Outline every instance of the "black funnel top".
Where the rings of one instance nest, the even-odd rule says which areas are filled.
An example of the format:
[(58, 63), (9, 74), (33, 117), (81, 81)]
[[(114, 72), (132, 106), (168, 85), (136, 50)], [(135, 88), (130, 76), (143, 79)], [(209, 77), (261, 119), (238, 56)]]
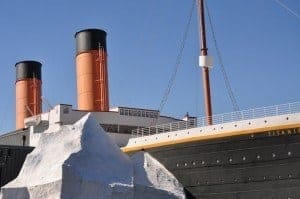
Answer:
[(106, 35), (107, 35), (105, 31), (98, 29), (86, 29), (80, 31), (75, 34), (76, 42), (76, 54), (80, 54), (80, 53), (92, 50), (98, 50), (100, 46), (102, 48), (103, 48), (106, 53)]
[(16, 70), (16, 81), (17, 81), (29, 78), (36, 78), (40, 80), (41, 80), (41, 68), (42, 64), (40, 62), (34, 61), (22, 61), (15, 64)]

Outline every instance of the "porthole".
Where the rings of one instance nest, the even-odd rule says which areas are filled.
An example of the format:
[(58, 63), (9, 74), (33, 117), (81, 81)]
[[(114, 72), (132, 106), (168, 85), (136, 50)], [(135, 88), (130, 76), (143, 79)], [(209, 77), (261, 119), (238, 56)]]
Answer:
[(202, 161), (201, 164), (204, 165), (205, 163), (205, 161)]
[(192, 165), (196, 165), (196, 162), (192, 162)]
[(257, 155), (257, 159), (260, 160), (261, 158), (261, 156), (259, 155)]

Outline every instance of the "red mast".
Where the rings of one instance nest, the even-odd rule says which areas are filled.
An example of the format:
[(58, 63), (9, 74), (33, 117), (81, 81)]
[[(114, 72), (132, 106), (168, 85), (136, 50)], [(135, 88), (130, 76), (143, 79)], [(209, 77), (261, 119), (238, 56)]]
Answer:
[(211, 100), (210, 87), (209, 72), (209, 68), (212, 67), (212, 60), (208, 55), (208, 51), (206, 43), (206, 36), (205, 19), (204, 4), (204, 0), (198, 0), (199, 20), (199, 37), (201, 32), (201, 35), (201, 46), (201, 52), (199, 58), (199, 66), (202, 67), (202, 71), (203, 85), (204, 93), (205, 109), (206, 115), (207, 125), (212, 125), (213, 121), (212, 120), (212, 109)]

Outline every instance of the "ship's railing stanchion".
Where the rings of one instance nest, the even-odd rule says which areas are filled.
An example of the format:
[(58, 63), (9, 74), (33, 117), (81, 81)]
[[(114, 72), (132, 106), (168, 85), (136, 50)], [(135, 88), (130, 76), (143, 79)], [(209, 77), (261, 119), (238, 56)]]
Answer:
[[(237, 121), (254, 119), (259, 118), (275, 116), (287, 114), (300, 113), (300, 102), (292, 103), (272, 106), (257, 108), (234, 112), (227, 113), (214, 115), (210, 117), (214, 125)], [(176, 121), (176, 122), (157, 125), (144, 128), (138, 128), (132, 131), (132, 135), (137, 137), (142, 136), (162, 133), (175, 131), (193, 128), (198, 127), (202, 127), (207, 125), (207, 117), (201, 117), (194, 120), (180, 121)]]

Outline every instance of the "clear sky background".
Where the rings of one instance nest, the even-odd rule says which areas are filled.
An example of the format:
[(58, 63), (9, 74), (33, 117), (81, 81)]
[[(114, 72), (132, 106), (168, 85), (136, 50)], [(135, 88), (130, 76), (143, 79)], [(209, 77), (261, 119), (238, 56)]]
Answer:
[[(0, 4), (0, 71), (0, 134), (15, 129), (15, 63), (24, 60), (36, 60), (42, 62), (43, 95), (53, 106), (60, 103), (71, 104), (76, 108), (76, 87), (74, 54), (75, 50), (75, 44), (74, 35), (76, 31), (87, 28), (98, 28), (106, 30), (108, 34), (107, 40), (109, 59), (109, 72), (110, 106), (125, 106), (158, 109), (161, 100), (175, 65), (176, 57), (178, 53), (191, 6), (193, 0), (87, 0), (83, 1), (69, 0), (29, 0), (25, 1), (17, 0), (2, 0)], [(289, 13), (272, 0), (208, 0), (208, 5), (212, 16), (217, 38), (224, 62), (231, 84), (239, 105), (243, 109), (299, 101), (300, 97), (299, 87), (300, 83), (300, 19)], [(191, 115), (204, 116), (201, 76), (198, 61), (199, 47), (198, 36), (197, 13), (195, 9), (181, 63), (175, 82), (166, 105), (163, 110), (162, 114), (181, 118), (187, 111)], [(210, 33), (208, 31), (208, 40), (209, 54), (214, 56), (214, 67), (211, 71), (211, 82), (214, 113), (231, 112), (232, 108), (225, 86)], [(300, 0), (280, 0), (297, 12), (300, 13)], [(48, 110), (45, 105), (44, 111)]]

